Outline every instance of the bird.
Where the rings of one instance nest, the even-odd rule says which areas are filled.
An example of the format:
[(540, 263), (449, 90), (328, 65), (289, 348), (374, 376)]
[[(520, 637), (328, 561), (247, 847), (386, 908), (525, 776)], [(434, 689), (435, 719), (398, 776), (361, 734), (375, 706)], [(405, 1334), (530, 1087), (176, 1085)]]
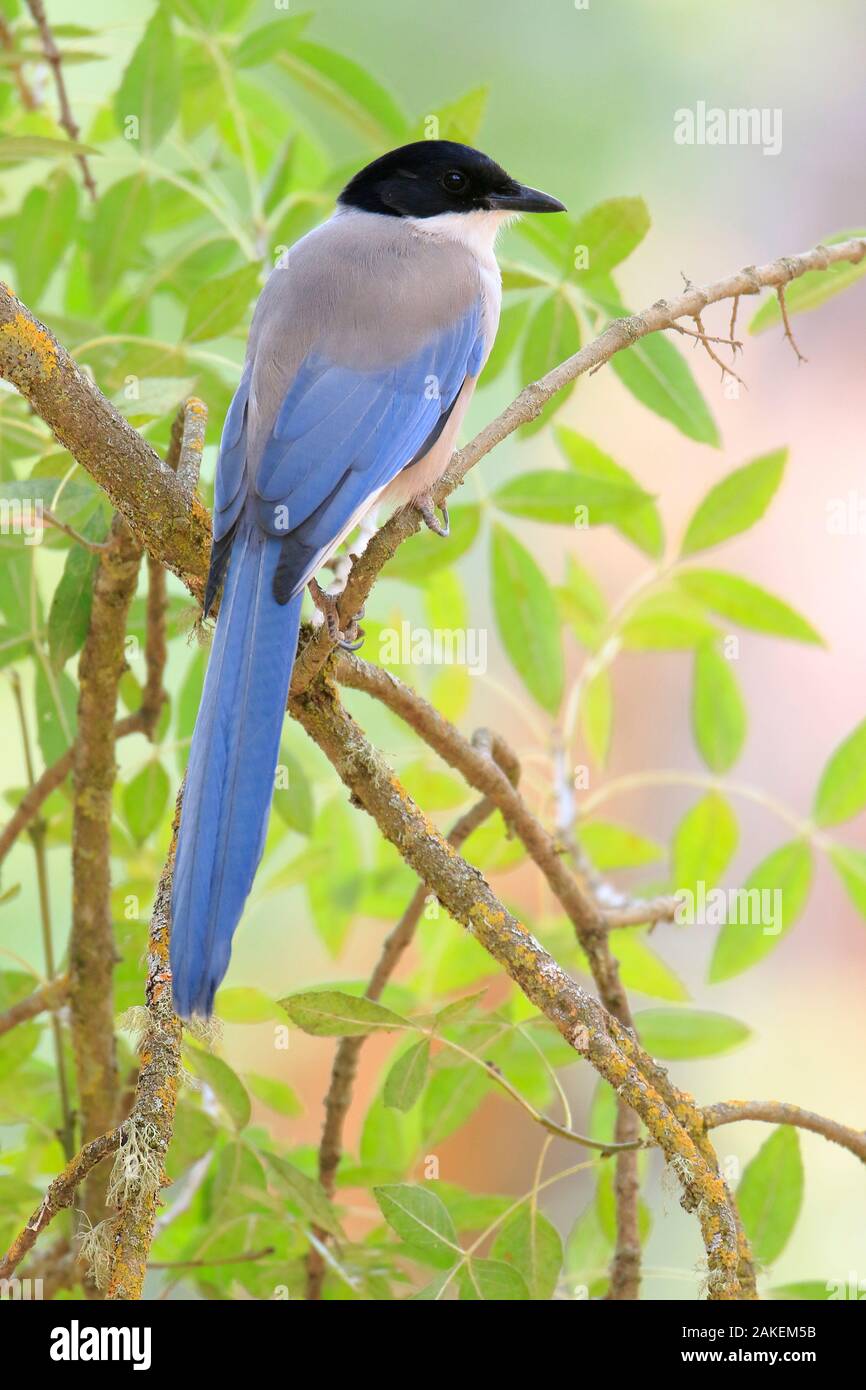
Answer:
[(170, 957), (174, 1009), (183, 1018), (211, 1016), (216, 991), (228, 968), (232, 941), (264, 848), (283, 720), (297, 647), (303, 594), (308, 587), (335, 637), (340, 637), (334, 599), (320, 588), (314, 574), (377, 504), (414, 505), (431, 531), (448, 535), (447, 508), (434, 509), (431, 492), (447, 466), (465, 413), (498, 329), (502, 282), (493, 247), (500, 227), (521, 214), (565, 212), (560, 200), (514, 180), (494, 159), (469, 146), (446, 140), (421, 140), (390, 151), (360, 169), (339, 193), (333, 215), (287, 250), (267, 276), (253, 315), (243, 371), (224, 421), (216, 464), (211, 562), (203, 602), (206, 617), (222, 593), (187, 769), (173, 872)]

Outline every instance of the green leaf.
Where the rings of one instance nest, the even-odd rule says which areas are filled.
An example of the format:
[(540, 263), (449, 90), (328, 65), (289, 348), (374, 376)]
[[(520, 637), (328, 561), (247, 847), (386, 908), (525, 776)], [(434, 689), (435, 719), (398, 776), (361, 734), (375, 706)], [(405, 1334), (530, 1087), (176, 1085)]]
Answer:
[[(583, 477), (643, 490), (630, 473), (588, 439), (566, 426), (556, 426), (554, 432), (556, 440), (568, 461), (578, 474)], [(644, 493), (644, 501), (628, 509), (619, 517), (611, 518), (611, 522), (619, 532), (652, 558), (660, 559), (664, 549), (663, 525), (656, 504), (648, 494)]]
[(89, 259), (90, 279), (97, 304), (101, 304), (117, 286), (120, 276), (135, 263), (148, 228), (151, 206), (151, 192), (144, 176), (137, 174), (121, 180), (99, 196), (89, 234)]
[[(596, 1192), (595, 1204), (600, 1225), (610, 1244), (614, 1246), (616, 1239), (616, 1198), (614, 1188), (614, 1174), (612, 1165), (608, 1164), (600, 1171)], [(645, 1244), (651, 1232), (652, 1220), (650, 1211), (643, 1199), (638, 1198), (638, 1226), (641, 1242)]]
[(32, 304), (39, 300), (56, 269), (75, 230), (78, 196), (76, 183), (70, 173), (58, 171), (46, 180), (44, 185), (35, 185), (26, 194), (16, 221), (15, 260), (19, 288), (22, 298)]
[(426, 1082), (429, 1062), (430, 1044), (428, 1039), (423, 1039), (401, 1054), (388, 1072), (384, 1083), (383, 1098), (385, 1106), (408, 1112), (420, 1098)]
[[(866, 259), (861, 259), (859, 263), (839, 262), (829, 266), (826, 270), (810, 271), (790, 282), (785, 288), (786, 307), (789, 315), (814, 309), (861, 278), (866, 272)], [(773, 292), (759, 308), (749, 324), (749, 331), (755, 335), (774, 325), (781, 325), (782, 318), (777, 295)], [(824, 240), (823, 244), (829, 246), (838, 242), (866, 236), (866, 231), (860, 230), (840, 233)]]
[(609, 749), (613, 715), (613, 704), (612, 685), (609, 671), (603, 667), (584, 687), (579, 711), (581, 730), (591, 756), (600, 767), (605, 766)]
[(545, 1216), (525, 1203), (499, 1231), (491, 1248), (491, 1257), (517, 1270), (525, 1281), (532, 1299), (548, 1301), (555, 1290), (563, 1260), (563, 1246), (558, 1231)]
[(425, 1092), (422, 1110), (422, 1129), (428, 1148), (437, 1145), (465, 1124), (489, 1092), (493, 1083), (482, 1068), (469, 1061), (455, 1064), (441, 1064), (433, 1072)]
[(308, 25), (311, 15), (306, 13), (295, 16), (284, 14), (282, 18), (266, 24), (244, 35), (234, 52), (231, 63), (235, 69), (259, 66), (276, 58), (285, 47), (290, 47)]
[(648, 495), (631, 482), (608, 482), (592, 476), (564, 470), (537, 470), (511, 478), (495, 492), (492, 500), (499, 509), (512, 515), (574, 527), (580, 525), (584, 516), (589, 526), (615, 522), (643, 503)]
[[(62, 575), (52, 599), (48, 617), (48, 641), (50, 658), (54, 671), (60, 671), (69, 659), (82, 647), (88, 632), (92, 603), (94, 578), (100, 561), (97, 554), (76, 543), (69, 550)], [(91, 539), (101, 539), (105, 531), (103, 515), (97, 513), (86, 522), (81, 532)]]
[(745, 1169), (737, 1189), (737, 1205), (756, 1258), (763, 1264), (771, 1263), (782, 1253), (795, 1227), (803, 1201), (804, 1174), (797, 1131), (793, 1126), (780, 1126), (767, 1139)]
[(643, 1045), (651, 1055), (667, 1060), (681, 1060), (722, 1055), (741, 1045), (751, 1036), (751, 1030), (739, 1021), (719, 1013), (689, 1009), (672, 1009), (658, 1008), (639, 1011), (635, 1019), (635, 1024)]
[(557, 592), (564, 619), (571, 625), (579, 641), (593, 651), (600, 642), (602, 627), (607, 618), (607, 604), (603, 594), (590, 573), (569, 554), (566, 558), (566, 569), (565, 582)]
[(314, 821), (314, 805), (312, 789), (303, 768), (283, 744), (280, 749), (279, 760), (276, 772), (273, 805), (278, 815), (289, 828), (307, 836), (312, 833)]
[(507, 305), (503, 308), (495, 341), (481, 377), (481, 386), (487, 386), (503, 372), (515, 351), (528, 315), (530, 304), (529, 299), (523, 299), (515, 303)]
[(597, 1200), (589, 1202), (575, 1222), (567, 1239), (565, 1259), (567, 1276), (573, 1289), (582, 1293), (597, 1296), (600, 1291), (600, 1282), (606, 1279), (613, 1246), (601, 1223)]
[(356, 135), (387, 146), (400, 143), (406, 135), (407, 123), (394, 98), (363, 68), (352, 60), (325, 47), (303, 40), (297, 40), (277, 56), (277, 61), (296, 81), (348, 122)]
[[(846, 1281), (801, 1281), (772, 1287), (764, 1293), (765, 1298), (782, 1301), (799, 1300), (814, 1302), (833, 1299), (839, 1296), (837, 1289), (846, 1288)], [(862, 1297), (859, 1281), (855, 1281), (854, 1295), (843, 1294), (842, 1297), (852, 1296), (856, 1298)]]
[(709, 569), (692, 569), (678, 574), (677, 581), (689, 596), (719, 614), (746, 628), (803, 642), (822, 644), (822, 639), (812, 625), (785, 602), (762, 588), (736, 575)]
[(220, 1058), (197, 1047), (188, 1046), (185, 1050), (185, 1058), (193, 1073), (210, 1087), (225, 1110), (236, 1130), (240, 1131), (249, 1123), (251, 1108), (249, 1096), (241, 1080), (229, 1065)]
[(748, 715), (732, 666), (710, 642), (696, 647), (694, 663), (691, 714), (695, 742), (706, 765), (717, 774), (725, 773), (739, 757), (746, 734)]
[(309, 844), (310, 854), (314, 856), (321, 854), (328, 868), (326, 873), (313, 873), (307, 878), (306, 889), (317, 932), (331, 955), (336, 956), (347, 938), (356, 912), (365, 878), (357, 835), (357, 818), (343, 800), (334, 799), (324, 807), (317, 818)]
[(277, 1001), (295, 1024), (307, 1033), (316, 1036), (360, 1036), (383, 1031), (393, 1031), (413, 1027), (410, 1022), (380, 1004), (363, 997), (357, 997), (333, 990), (299, 992)]
[(581, 846), (597, 869), (603, 872), (619, 868), (636, 867), (655, 862), (664, 857), (664, 847), (656, 841), (643, 836), (625, 826), (600, 820), (582, 823), (578, 829)]
[(412, 135), (414, 139), (428, 138), (427, 133), (432, 127), (431, 116), (438, 122), (436, 138), (465, 144), (474, 145), (484, 116), (489, 96), (489, 86), (481, 85), (466, 92), (452, 102), (444, 104), (420, 119)]
[(132, 142), (144, 153), (149, 153), (159, 144), (173, 124), (179, 111), (181, 83), (170, 19), (162, 8), (157, 8), (130, 60), (114, 99), (114, 112), (119, 130), (129, 139), (127, 120), (132, 116), (138, 120), (138, 139)]
[(424, 760), (419, 760), (402, 768), (400, 772), (400, 782), (412, 798), (422, 804), (428, 812), (451, 809), (464, 805), (467, 799), (466, 786), (457, 777), (429, 766)]
[(453, 565), (474, 543), (480, 525), (480, 508), (473, 504), (456, 506), (450, 510), (450, 534), (447, 542), (428, 531), (410, 538), (389, 562), (384, 572), (385, 577), (403, 580), (414, 584), (425, 585), (431, 572)]
[(720, 443), (717, 427), (687, 363), (676, 347), (660, 333), (651, 333), (623, 351), (617, 352), (611, 359), (612, 369), (626, 387), (642, 404), (671, 423), (685, 435), (698, 442), (718, 447)]
[(157, 760), (151, 758), (123, 789), (122, 800), (125, 819), (134, 838), (140, 845), (162, 822), (170, 793), (170, 782), (167, 772)]
[[(544, 297), (532, 314), (522, 346), (520, 373), (522, 382), (534, 383), (555, 367), (580, 350), (581, 342), (580, 325), (573, 306), (564, 292), (556, 291)], [(536, 432), (559, 409), (563, 406), (574, 388), (575, 383), (571, 382), (548, 402), (537, 419), (520, 428), (523, 434)]]
[(270, 1151), (263, 1151), (262, 1157), (284, 1185), (293, 1201), (299, 1206), (302, 1212), (314, 1225), (327, 1231), (342, 1241), (345, 1237), (333, 1205), (321, 1185), (287, 1160)]
[(728, 920), (718, 935), (709, 973), (710, 983), (716, 983), (729, 979), (755, 964), (772, 952), (803, 910), (808, 897), (812, 874), (812, 854), (807, 840), (797, 840), (780, 847), (758, 865), (749, 876), (737, 898), (736, 921)]
[(59, 139), (37, 135), (11, 136), (0, 137), (0, 163), (9, 163), (29, 160), (34, 158), (57, 159), (67, 159), (79, 156), (99, 156), (99, 151), (88, 145), (65, 138)]
[(580, 216), (574, 226), (572, 241), (574, 248), (587, 247), (588, 263), (585, 270), (578, 270), (578, 281), (608, 272), (627, 258), (642, 241), (650, 227), (650, 215), (644, 200), (639, 197), (618, 197), (603, 201)]
[(295, 1117), (303, 1113), (303, 1107), (294, 1090), (281, 1079), (249, 1072), (244, 1079), (247, 1088), (254, 1098), (278, 1114)]
[(46, 671), (41, 662), (36, 668), (36, 713), (38, 742), (47, 767), (60, 759), (74, 739), (77, 727), (78, 691), (74, 683), (65, 671)]
[(851, 899), (861, 914), (866, 918), (866, 853), (847, 846), (834, 845), (829, 848), (829, 856), (844, 884)]
[(502, 1227), (491, 1247), (492, 1259), (498, 1259), (523, 1275), (532, 1299), (547, 1301), (552, 1298), (563, 1262), (563, 1244), (556, 1229), (542, 1213), (534, 1210), (527, 1201)]
[(223, 276), (210, 280), (199, 287), (193, 295), (188, 308), (183, 334), (184, 341), (192, 343), (204, 341), (227, 334), (246, 318), (250, 301), (255, 295), (259, 287), (260, 269), (258, 264), (251, 264)]
[(760, 457), (730, 473), (709, 491), (691, 518), (682, 543), (681, 554), (685, 556), (712, 547), (749, 528), (764, 515), (782, 479), (787, 457), (787, 449), (778, 449)]
[(622, 982), (629, 989), (674, 1002), (685, 1002), (689, 997), (688, 991), (674, 971), (651, 950), (642, 932), (633, 927), (610, 931), (608, 939), (611, 951), (619, 963)]
[(473, 1258), (466, 1261), (460, 1272), (459, 1279), (460, 1301), (528, 1301), (531, 1296), (525, 1281), (519, 1271), (501, 1260)]
[(386, 1221), (419, 1258), (435, 1267), (448, 1268), (462, 1254), (453, 1222), (447, 1209), (439, 1197), (428, 1188), (406, 1184), (374, 1186), (373, 1193)]
[(564, 676), (559, 626), (554, 598), (547, 580), (529, 552), (510, 532), (500, 525), (495, 525), (492, 532), (491, 551), (493, 606), (504, 647), (513, 665), (534, 698), (551, 714), (555, 713), (561, 700)]
[(866, 719), (835, 750), (823, 771), (815, 797), (814, 816), (818, 826), (832, 826), (851, 819), (866, 807)]
[(690, 649), (712, 640), (717, 634), (717, 630), (700, 607), (684, 595), (672, 588), (649, 596), (642, 600), (622, 625), (621, 634), (624, 647), (633, 651)]
[(738, 843), (738, 830), (736, 818), (729, 804), (721, 794), (713, 792), (708, 794), (689, 809), (680, 822), (675, 832), (673, 842), (673, 882), (676, 890), (694, 891), (700, 882), (708, 889), (720, 881), (732, 857)]
[(235, 1024), (256, 1024), (282, 1018), (274, 1001), (260, 990), (253, 987), (228, 987), (218, 990), (215, 1001), (215, 1011), (223, 1021)]

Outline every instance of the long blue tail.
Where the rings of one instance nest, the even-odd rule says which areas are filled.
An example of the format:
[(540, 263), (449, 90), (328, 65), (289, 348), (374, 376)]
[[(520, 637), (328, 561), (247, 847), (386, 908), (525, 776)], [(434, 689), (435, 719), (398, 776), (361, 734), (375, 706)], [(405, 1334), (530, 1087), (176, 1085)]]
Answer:
[(211, 1014), (215, 992), (227, 970), (233, 933), (242, 913), (263, 850), (284, 713), (299, 633), (301, 594), (280, 605), (273, 596), (273, 581), (282, 543), (243, 516), (232, 546), (228, 573), (191, 748), (173, 878), (171, 958), (175, 1010), (183, 1017)]

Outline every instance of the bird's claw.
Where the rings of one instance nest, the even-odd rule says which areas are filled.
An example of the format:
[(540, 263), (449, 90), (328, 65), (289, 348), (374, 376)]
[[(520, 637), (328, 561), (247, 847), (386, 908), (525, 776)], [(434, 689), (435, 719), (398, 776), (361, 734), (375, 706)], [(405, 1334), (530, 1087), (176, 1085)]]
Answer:
[(315, 605), (322, 614), (331, 641), (344, 650), (355, 653), (364, 644), (365, 636), (357, 621), (364, 616), (364, 608), (352, 619), (344, 634), (340, 628), (337, 598), (323, 589), (314, 577), (309, 583), (309, 591)]
[(441, 538), (448, 538), (450, 531), (449, 515), (447, 505), (443, 502), (439, 506), (443, 519), (443, 523), (439, 522), (436, 516), (434, 503), (429, 493), (415, 499), (414, 504), (428, 529)]

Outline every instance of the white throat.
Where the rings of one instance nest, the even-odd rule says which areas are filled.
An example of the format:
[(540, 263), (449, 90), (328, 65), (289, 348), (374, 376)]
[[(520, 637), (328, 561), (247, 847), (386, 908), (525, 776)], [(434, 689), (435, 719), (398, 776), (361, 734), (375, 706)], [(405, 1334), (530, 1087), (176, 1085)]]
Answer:
[(499, 210), (445, 213), (425, 218), (404, 217), (404, 223), (417, 234), (437, 240), (456, 242), (469, 248), (482, 263), (492, 260), (496, 238), (501, 228), (514, 220), (517, 215), (513, 212)]

